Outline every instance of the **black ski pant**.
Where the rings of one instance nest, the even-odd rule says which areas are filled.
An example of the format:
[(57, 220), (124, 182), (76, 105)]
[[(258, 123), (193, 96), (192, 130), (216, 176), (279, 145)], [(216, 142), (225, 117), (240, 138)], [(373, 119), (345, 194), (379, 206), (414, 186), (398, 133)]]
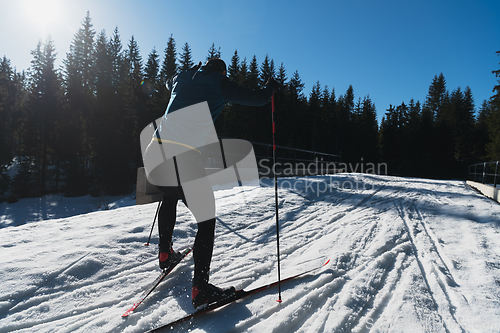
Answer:
[[(200, 212), (200, 204), (202, 205), (201, 210), (202, 211), (207, 209), (215, 214), (215, 201), (211, 185), (205, 177), (205, 181), (197, 182), (197, 190), (205, 195), (203, 202), (195, 200), (191, 203), (187, 200), (182, 186), (157, 187), (163, 192), (163, 197), (158, 216), (159, 244), (160, 252), (167, 252), (171, 249), (172, 236), (176, 221), (177, 205), (179, 198), (191, 210), (197, 219), (198, 230), (196, 236), (193, 248), (193, 254), (195, 266), (193, 280), (193, 284), (208, 283), (210, 266), (213, 251), (215, 230), (215, 216), (203, 221), (199, 221), (199, 216), (207, 216), (203, 214), (197, 216), (196, 213)], [(193, 154), (191, 160), (187, 159), (176, 159), (176, 171), (180, 184), (183, 177), (183, 173), (187, 177), (204, 179), (205, 175), (205, 171), (203, 165), (198, 161), (198, 156)]]

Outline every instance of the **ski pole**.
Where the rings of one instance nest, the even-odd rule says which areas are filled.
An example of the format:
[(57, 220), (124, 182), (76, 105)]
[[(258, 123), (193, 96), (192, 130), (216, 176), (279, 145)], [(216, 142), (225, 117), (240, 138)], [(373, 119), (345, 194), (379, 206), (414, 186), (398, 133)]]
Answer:
[(281, 294), (281, 285), (280, 262), (280, 258), (279, 235), (279, 228), (278, 205), (278, 185), (276, 171), (276, 151), (275, 134), (276, 130), (275, 125), (275, 112), (274, 93), (271, 98), (272, 112), (272, 125), (273, 147), (273, 168), (275, 191), (275, 199), (276, 221), (277, 243), (278, 274), (278, 281), (279, 297), (277, 302), (282, 303)]
[(156, 219), (158, 215), (159, 211), (162, 201), (163, 196), (162, 196), (159, 201), (155, 216), (153, 222), (150, 233), (148, 240), (146, 244), (144, 244), (145, 246), (149, 246), (150, 241), (154, 227)]

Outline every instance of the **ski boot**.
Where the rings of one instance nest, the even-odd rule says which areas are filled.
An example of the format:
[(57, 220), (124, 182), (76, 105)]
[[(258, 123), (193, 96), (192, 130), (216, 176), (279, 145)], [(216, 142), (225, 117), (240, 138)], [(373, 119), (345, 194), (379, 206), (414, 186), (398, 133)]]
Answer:
[(192, 293), (192, 305), (197, 311), (206, 307), (211, 303), (227, 298), (236, 294), (236, 291), (234, 287), (223, 289), (217, 287), (211, 284), (203, 282), (204, 283), (197, 283), (193, 282)]
[(162, 252), (160, 249), (159, 256), (159, 265), (161, 270), (169, 269), (179, 258), (181, 254), (177, 251), (175, 251), (170, 247), (170, 251)]

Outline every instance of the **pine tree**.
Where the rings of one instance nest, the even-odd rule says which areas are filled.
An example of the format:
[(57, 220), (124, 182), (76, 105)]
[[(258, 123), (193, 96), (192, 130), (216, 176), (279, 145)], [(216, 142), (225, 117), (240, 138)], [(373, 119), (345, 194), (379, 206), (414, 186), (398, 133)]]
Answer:
[(352, 85), (350, 85), (347, 90), (344, 96), (344, 100), (347, 113), (348, 111), (349, 117), (350, 118), (351, 118), (353, 113), (354, 107), (354, 101), (355, 97), (354, 92)]
[(41, 174), (40, 170), (42, 166), (38, 163), (41, 159), (40, 153), (45, 145), (46, 141), (44, 137), (46, 133), (45, 128), (46, 123), (43, 119), (47, 117), (46, 110), (42, 105), (41, 100), (43, 95), (44, 65), (44, 60), (43, 43), (39, 41), (36, 49), (31, 52), (33, 59), (31, 62), (30, 79), (30, 92), (28, 96), (29, 123), (29, 130), (24, 134), (29, 135), (37, 139), (23, 142), (26, 150), (35, 162), (30, 168), (30, 172), (32, 179), (30, 195), (35, 196), (45, 194), (44, 184), (40, 183)]
[[(227, 104), (219, 116), (215, 125), (219, 135), (230, 137), (237, 137), (243, 133), (244, 133), (244, 123), (251, 121), (248, 114), (246, 113), (247, 107), (235, 104)], [(228, 73), (229, 79), (241, 84), (244, 82), (241, 81), (240, 62), (237, 50), (235, 50), (228, 68)], [(215, 57), (214, 50), (214, 46), (213, 44), (209, 52), (209, 58)]]
[(331, 153), (331, 131), (333, 123), (333, 110), (331, 106), (330, 93), (329, 89), (326, 84), (321, 92), (320, 106), (318, 116), (316, 120), (316, 125), (318, 132), (315, 145), (318, 152)]
[(166, 50), (165, 48), (165, 56), (164, 60), (160, 74), (160, 79), (162, 83), (166, 83), (167, 79), (177, 74), (178, 72), (177, 58), (176, 45), (175, 41), (172, 35), (168, 39)]
[[(494, 86), (493, 90), (494, 94), (490, 99), (490, 103), (491, 111), (489, 117), (489, 125), (488, 129), (489, 137), (490, 141), (487, 146), (487, 151), (488, 157), (491, 161), (495, 161), (500, 160), (500, 80), (499, 78), (498, 84)], [(500, 73), (500, 69), (492, 71), (495, 76), (500, 78)], [(500, 51), (495, 52), (500, 56)]]
[[(44, 194), (49, 190), (57, 190), (57, 185), (59, 173), (59, 164), (56, 159), (58, 151), (56, 143), (60, 142), (59, 133), (63, 125), (61, 121), (62, 105), (62, 94), (60, 77), (54, 66), (56, 56), (53, 41), (49, 38), (44, 45), (40, 42), (32, 53), (33, 57), (30, 75), (30, 86), (27, 103), (27, 117), (24, 122), (22, 135), (23, 141), (23, 153), (29, 156), (32, 163), (23, 170), (30, 174), (20, 175), (19, 178), (26, 177), (26, 182), (17, 185), (30, 187), (26, 189), (16, 188), (17, 193), (23, 195), (36, 196)], [(48, 168), (51, 163), (56, 164), (55, 188), (48, 188), (49, 181), (54, 185), (54, 178), (50, 177)]]
[(214, 42), (209, 49), (206, 61), (207, 60), (215, 58), (221, 58), (221, 51), (220, 47), (218, 48), (216, 48)]
[(263, 62), (261, 66), (260, 73), (259, 83), (263, 86), (270, 77), (275, 77), (276, 75), (274, 66), (274, 62), (266, 53), (266, 55)]
[(378, 158), (377, 154), (378, 148), (378, 125), (375, 105), (372, 101), (369, 96), (365, 96), (361, 104), (361, 111), (358, 115), (358, 119), (357, 123), (358, 127), (357, 131), (359, 140), (358, 153), (358, 157), (365, 162), (376, 162)]
[(491, 105), (488, 101), (484, 100), (479, 110), (477, 118), (475, 123), (474, 130), (474, 140), (473, 138), (474, 146), (474, 158), (476, 163), (482, 161), (488, 160), (486, 148), (489, 142), (489, 135), (488, 131), (490, 120), (492, 110)]
[(149, 82), (150, 88), (147, 89), (148, 95), (152, 95), (157, 87), (159, 80), (159, 56), (154, 47), (149, 55), (144, 74), (145, 82)]
[(142, 59), (139, 48), (134, 36), (132, 36), (128, 46), (128, 51), (126, 54), (125, 59), (128, 69), (129, 78), (131, 79), (131, 84), (136, 88), (138, 87), (143, 78)]
[(435, 119), (439, 118), (442, 111), (443, 103), (445, 98), (446, 92), (446, 81), (442, 73), (438, 76), (436, 75), (433, 79), (425, 102), (423, 107), (426, 112), (430, 112), (434, 120)]
[(280, 65), (279, 69), (278, 67), (278, 72), (275, 79), (284, 87), (288, 79), (286, 74), (286, 70), (284, 66), (283, 61)]
[(354, 161), (352, 146), (353, 139), (352, 136), (353, 132), (352, 123), (354, 108), (354, 91), (352, 85), (350, 85), (345, 94), (340, 96), (337, 101), (336, 110), (336, 130), (337, 134), (336, 139), (336, 150), (342, 157), (344, 161)]
[(442, 73), (438, 76), (436, 75), (432, 81), (422, 110), (423, 118), (423, 133), (422, 137), (425, 153), (424, 159), (427, 170), (425, 176), (433, 178), (445, 178), (447, 173), (453, 167), (454, 155), (452, 131), (449, 121), (450, 117), (450, 95), (446, 87), (446, 81)]
[[(474, 116), (474, 101), (470, 87), (467, 87), (463, 93), (459, 87), (451, 94), (451, 103), (450, 108), (452, 112), (450, 122), (452, 128), (454, 148), (454, 156), (456, 161), (464, 162), (467, 163), (471, 161), (472, 157), (472, 150), (473, 130), (475, 121)], [(467, 165), (461, 165), (460, 168), (465, 169)]]
[[(256, 109), (247, 111), (247, 117), (251, 119), (249, 120), (254, 127), (253, 131), (248, 128), (244, 129), (247, 133), (248, 140), (253, 140), (268, 143), (272, 142), (272, 132), (263, 124), (270, 124), (270, 116), (265, 105)], [(270, 75), (274, 74), (274, 62), (266, 55), (265, 59), (261, 66), (259, 72), (255, 55), (252, 60), (248, 77), (248, 85), (252, 88), (256, 89), (264, 85)], [(252, 115), (248, 112), (254, 113)]]
[[(223, 110), (215, 123), (216, 130), (219, 136), (224, 136), (237, 138), (241, 138), (246, 140), (263, 141), (261, 136), (262, 128), (258, 128), (257, 125), (262, 115), (253, 108), (249, 108), (245, 106), (228, 104)], [(255, 54), (251, 63), (247, 70), (246, 59), (241, 63), (240, 71), (236, 76), (236, 82), (244, 86), (247, 86), (254, 89), (258, 88), (259, 76), (258, 64), (257, 62)], [(217, 55), (210, 54), (214, 49), (214, 45), (209, 52), (209, 57), (215, 56)], [(232, 59), (231, 65), (234, 59)]]
[[(380, 147), (381, 155), (384, 161), (390, 168), (391, 174), (401, 174), (400, 155), (399, 157), (401, 141), (399, 127), (400, 121), (399, 116), (400, 112), (391, 104), (387, 110), (382, 120), (380, 128)], [(405, 107), (403, 102), (399, 109), (404, 109)]]
[(109, 50), (109, 54), (111, 62), (111, 67), (112, 69), (111, 74), (112, 86), (116, 93), (118, 87), (121, 85), (123, 78), (124, 73), (122, 72), (124, 65), (124, 61), (122, 51), (123, 46), (121, 40), (119, 32), (116, 26), (113, 35), (110, 39), (108, 48)]
[(338, 152), (336, 149), (336, 142), (337, 132), (336, 134), (337, 126), (337, 119), (336, 114), (337, 100), (335, 90), (333, 87), (330, 93), (329, 92), (328, 111), (329, 114), (328, 117), (330, 120), (328, 126), (329, 127), (328, 132), (328, 138), (327, 140), (328, 144), (327, 148), (325, 152), (329, 153), (338, 154)]
[(7, 173), (7, 167), (12, 161), (14, 156), (11, 144), (13, 143), (12, 138), (14, 134), (12, 119), (15, 111), (16, 99), (17, 99), (15, 86), (13, 81), (15, 76), (15, 74), (11, 67), (9, 60), (4, 56), (0, 64), (0, 119), (3, 119), (0, 123), (0, 202), (5, 199), (5, 195), (10, 185), (10, 180)]
[(303, 93), (304, 85), (297, 70), (295, 71), (289, 81), (284, 87), (285, 99), (284, 103), (278, 104), (278, 107), (282, 107), (281, 113), (277, 113), (277, 117), (283, 125), (280, 128), (280, 138), (283, 137), (283, 141), (287, 146), (292, 147), (306, 149), (307, 147), (306, 138), (297, 134), (303, 130), (302, 125), (299, 120), (303, 116), (304, 112), (307, 108), (307, 100)]
[(301, 79), (299, 74), (296, 70), (293, 74), (292, 78), (290, 80), (289, 85), (290, 91), (292, 95), (292, 99), (304, 100), (304, 96), (302, 92), (305, 86)]
[(144, 73), (144, 80), (142, 83), (142, 87), (147, 96), (146, 108), (144, 116), (140, 122), (140, 128), (142, 128), (155, 119), (156, 119), (162, 115), (165, 107), (161, 99), (159, 93), (163, 86), (165, 85), (160, 82), (159, 71), (160, 66), (159, 61), (159, 56), (154, 48), (148, 57), (148, 59)]
[(160, 81), (159, 70), (160, 69), (159, 56), (154, 47), (148, 57), (148, 61), (144, 70), (144, 81), (141, 82), (142, 88), (145, 94), (151, 97), (157, 93), (160, 85)]
[[(43, 88), (42, 92), (43, 96), (41, 102), (45, 116), (43, 120), (43, 128), (41, 154), (42, 154), (41, 163), (41, 171), (40, 188), (42, 193), (46, 193), (48, 185), (48, 190), (57, 192), (60, 179), (60, 172), (61, 162), (59, 154), (62, 150), (61, 143), (61, 129), (65, 124), (62, 118), (63, 108), (63, 104), (62, 78), (59, 72), (55, 67), (55, 62), (56, 58), (55, 47), (52, 40), (49, 38), (44, 45)], [(48, 169), (49, 165), (54, 166), (53, 170), (53, 174), (50, 174)], [(46, 183), (50, 181), (52, 185)]]
[(96, 33), (91, 22), (90, 13), (88, 12), (82, 24), (82, 26), (75, 35), (66, 60), (64, 62), (66, 66), (66, 78), (69, 82), (67, 87), (70, 91), (74, 88), (71, 84), (75, 82), (82, 86), (87, 90), (92, 91), (95, 77), (93, 72), (94, 64), (94, 58), (93, 56), (95, 51), (94, 38)]
[(179, 62), (180, 64), (181, 70), (187, 70), (193, 67), (194, 64), (192, 60), (192, 56), (191, 49), (188, 43), (186, 42), (183, 47), (182, 49), (182, 53), (180, 56)]
[(7, 133), (7, 129), (4, 124), (7, 117), (4, 105), (9, 98), (7, 94), (7, 86), (9, 85), (11, 78), (11, 72), (10, 61), (4, 56), (0, 65), (0, 119), (4, 120), (0, 124), (0, 202), (4, 200), (4, 195), (9, 186), (9, 179), (7, 173), (7, 166), (11, 161), (11, 157), (6, 144)]
[(230, 79), (236, 82), (238, 82), (238, 77), (240, 73), (240, 62), (237, 50), (236, 49), (231, 59), (231, 63), (228, 67), (228, 75)]
[(125, 54), (125, 64), (128, 74), (126, 78), (122, 93), (126, 104), (120, 115), (122, 125), (119, 129), (120, 144), (116, 148), (115, 171), (109, 179), (110, 184), (108, 190), (109, 194), (125, 194), (130, 192), (132, 182), (136, 175), (136, 167), (142, 163), (139, 147), (139, 134), (143, 127), (139, 125), (140, 120), (145, 118), (145, 107), (147, 95), (142, 90), (141, 83), (144, 78), (142, 59), (139, 48), (134, 36), (132, 36), (128, 45), (128, 49)]
[[(16, 188), (23, 188), (29, 191), (30, 187), (35, 187), (35, 183), (24, 186), (19, 186), (15, 179), (17, 175), (12, 179), (6, 175), (6, 166), (14, 161), (21, 162), (23, 157), (28, 153), (23, 149), (26, 144), (26, 137), (25, 124), (31, 114), (26, 105), (28, 98), (28, 79), (25, 71), (18, 73), (10, 68), (10, 62), (4, 57), (0, 74), (0, 119), (2, 119), (0, 126), (4, 130), (0, 145), (4, 147), (0, 162), (0, 186), (2, 191), (10, 190), (10, 195), (6, 198), (11, 202), (17, 201), (16, 192)], [(28, 170), (27, 176), (28, 180), (32, 177)], [(22, 173), (18, 169), (18, 174)]]
[(92, 182), (90, 190), (90, 194), (94, 196), (99, 196), (104, 194), (106, 189), (108, 176), (113, 172), (109, 172), (109, 165), (113, 156), (114, 145), (117, 141), (116, 138), (117, 134), (115, 130), (116, 124), (119, 118), (116, 105), (117, 101), (117, 89), (116, 85), (120, 84), (122, 62), (118, 60), (121, 56), (121, 43), (119, 37), (117, 28), (115, 28), (114, 34), (110, 41), (108, 41), (104, 30), (98, 36), (96, 42), (95, 62), (96, 80), (96, 93), (95, 111), (91, 120), (92, 126), (93, 149), (92, 162), (94, 166), (92, 173)]
[(297, 119), (302, 123), (303, 132), (301, 134), (308, 138), (307, 143), (307, 149), (317, 150), (317, 141), (320, 134), (319, 131), (319, 124), (321, 121), (321, 101), (322, 97), (321, 86), (318, 80), (313, 87), (311, 93), (309, 97), (307, 114), (306, 112), (301, 119)]
[(95, 32), (88, 11), (81, 27), (74, 36), (69, 52), (63, 62), (65, 67), (65, 74), (64, 78), (66, 91), (66, 124), (63, 135), (69, 162), (66, 172), (66, 194), (72, 196), (85, 194), (88, 190), (89, 159), (91, 152), (89, 131), (92, 126), (89, 122), (90, 115), (94, 109), (95, 88), (94, 57), (95, 47), (94, 42)]
[(177, 74), (178, 72), (177, 58), (176, 45), (175, 41), (172, 35), (168, 39), (167, 45), (164, 50), (165, 56), (160, 70), (157, 88), (157, 93), (155, 97), (155, 101), (156, 107), (155, 116), (160, 117), (163, 113), (170, 100), (170, 91), (166, 87), (166, 83), (169, 78)]
[(108, 90), (112, 89), (113, 83), (112, 77), (113, 71), (113, 67), (111, 53), (111, 43), (108, 43), (105, 31), (103, 29), (98, 35), (96, 40), (95, 57), (95, 86), (96, 97), (100, 97), (98, 96), (102, 94), (108, 95)]
[(246, 84), (251, 88), (255, 89), (258, 88), (259, 82), (259, 72), (257, 60), (256, 56), (254, 55), (250, 64), (248, 72)]
[(422, 139), (421, 135), (422, 121), (421, 105), (419, 101), (415, 102), (415, 100), (411, 99), (408, 105), (407, 123), (407, 127), (405, 131), (407, 143), (406, 142), (407, 149), (406, 154), (408, 161), (407, 166), (405, 169), (405, 174), (416, 176), (422, 176), (421, 170), (423, 166), (421, 165), (424, 153), (421, 143)]
[(241, 85), (245, 84), (246, 81), (247, 83), (248, 77), (248, 67), (246, 58), (244, 58), (240, 63), (240, 68), (239, 73), (237, 79), (237, 83), (239, 83)]
[[(289, 106), (289, 98), (290, 94), (287, 88), (287, 76), (285, 67), (283, 63), (281, 63), (276, 79), (282, 85), (280, 89), (274, 91), (275, 105), (275, 120), (277, 124), (279, 131), (275, 136), (275, 140), (279, 140), (279, 145), (290, 146), (289, 141), (291, 138), (289, 126), (294, 120), (289, 118), (293, 115), (289, 114), (292, 111)], [(293, 157), (292, 153), (288, 153), (288, 157)], [(287, 156), (285, 151), (280, 154), (285, 156)]]

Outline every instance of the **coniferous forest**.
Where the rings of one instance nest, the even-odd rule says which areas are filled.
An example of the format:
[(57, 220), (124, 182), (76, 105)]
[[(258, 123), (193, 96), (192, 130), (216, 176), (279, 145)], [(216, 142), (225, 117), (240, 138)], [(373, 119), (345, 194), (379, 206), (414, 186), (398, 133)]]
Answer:
[[(51, 39), (38, 43), (32, 52), (31, 66), (27, 71), (17, 72), (5, 55), (0, 64), (0, 200), (39, 196), (48, 193), (62, 193), (67, 196), (130, 194), (135, 184), (137, 167), (142, 166), (139, 138), (140, 131), (153, 120), (163, 115), (171, 95), (165, 86), (166, 79), (204, 59), (193, 59), (190, 45), (186, 42), (179, 48), (172, 35), (163, 51), (153, 49), (146, 59), (142, 59), (138, 42), (132, 37), (125, 46), (117, 29), (108, 37), (105, 31), (96, 32), (88, 13), (74, 38), (60, 68), (56, 68), (56, 47)], [(257, 89), (272, 75), (284, 86), (276, 94), (276, 122), (280, 128), (276, 138), (279, 145), (341, 155), (344, 163), (386, 163), (388, 173), (394, 175), (436, 178), (465, 178), (468, 165), (479, 161), (500, 160), (500, 81), (493, 89), (491, 99), (477, 104), (469, 87), (447, 87), (445, 76), (438, 74), (431, 80), (425, 101), (411, 101), (388, 107), (380, 125), (377, 120), (376, 107), (369, 97), (356, 97), (352, 85), (344, 92), (337, 92), (317, 82), (310, 92), (306, 92), (298, 72), (286, 70), (283, 63), (278, 65), (266, 54), (260, 63), (255, 55), (247, 58), (237, 52), (221, 55), (221, 50), (212, 44), (205, 58), (220, 57), (226, 60), (229, 77), (243, 85)], [(219, 136), (269, 143), (272, 139), (270, 105), (258, 108), (228, 104), (215, 123)], [(15, 165), (17, 172), (13, 177), (8, 177), (9, 169)], [(500, 69), (492, 72), (500, 78)]]

